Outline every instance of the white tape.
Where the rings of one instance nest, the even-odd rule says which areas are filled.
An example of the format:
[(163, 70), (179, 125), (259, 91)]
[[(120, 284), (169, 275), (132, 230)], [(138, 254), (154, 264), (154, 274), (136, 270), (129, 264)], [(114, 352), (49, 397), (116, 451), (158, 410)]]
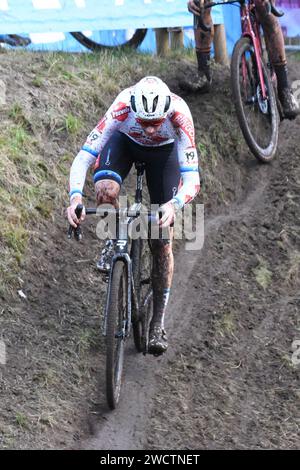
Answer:
[(33, 6), (36, 9), (62, 9), (62, 4), (61, 6), (60, 0), (32, 0)]
[(65, 40), (65, 35), (66, 34), (62, 33), (48, 32), (50, 33), (32, 33), (29, 35), (31, 40), (33, 44), (44, 44), (56, 42)]
[(86, 8), (86, 0), (74, 0), (77, 7), (80, 8)]
[(5, 11), (9, 9), (8, 5), (8, 1), (6, 0), (0, 0), (0, 10), (4, 10)]

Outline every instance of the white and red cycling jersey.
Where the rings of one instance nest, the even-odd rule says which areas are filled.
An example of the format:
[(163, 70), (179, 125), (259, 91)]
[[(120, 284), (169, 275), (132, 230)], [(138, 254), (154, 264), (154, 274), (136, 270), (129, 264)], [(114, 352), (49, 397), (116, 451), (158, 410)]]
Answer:
[(158, 147), (174, 142), (177, 147), (177, 153), (182, 183), (175, 198), (181, 207), (192, 200), (200, 189), (200, 183), (197, 152), (195, 145), (195, 133), (193, 121), (189, 108), (184, 100), (175, 94), (171, 94), (171, 105), (168, 113), (161, 126), (154, 135), (148, 136), (131, 109), (130, 102), (132, 87), (124, 90), (117, 97), (106, 113), (89, 135), (85, 143), (74, 160), (70, 174), (70, 198), (77, 193), (82, 193), (88, 167), (95, 163), (105, 145), (116, 130), (123, 133), (139, 145), (147, 147)]

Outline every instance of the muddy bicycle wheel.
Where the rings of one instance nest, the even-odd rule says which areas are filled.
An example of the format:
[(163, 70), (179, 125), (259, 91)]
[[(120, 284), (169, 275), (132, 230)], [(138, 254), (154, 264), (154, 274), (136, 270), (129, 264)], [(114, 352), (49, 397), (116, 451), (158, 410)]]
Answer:
[(271, 79), (266, 67), (262, 60), (262, 68), (266, 90), (266, 99), (263, 99), (257, 64), (254, 49), (250, 38), (242, 38), (235, 44), (231, 62), (231, 79), (233, 98), (239, 124), (245, 139), (250, 149), (256, 158), (263, 162), (268, 162), (272, 160), (276, 154), (278, 139), (279, 118), (277, 108), (275, 95)]
[(122, 35), (119, 31), (112, 30), (106, 33), (107, 37), (105, 43), (103, 37), (99, 38), (99, 42), (96, 41), (96, 39), (91, 39), (81, 32), (72, 32), (70, 33), (78, 42), (89, 49), (95, 51), (100, 51), (106, 49), (114, 49), (137, 48), (141, 44), (145, 37), (148, 29), (139, 29), (135, 30), (130, 38), (126, 37), (125, 30)]
[[(143, 244), (143, 239), (137, 239), (132, 241), (130, 255), (132, 262), (132, 269), (134, 285), (135, 290), (138, 303), (140, 305), (141, 292), (140, 288), (141, 272), (141, 259)], [(142, 337), (142, 324), (139, 317), (139, 308), (137, 311), (133, 301), (132, 304), (132, 322), (133, 336), (135, 347), (138, 352), (143, 352)]]
[(132, 269), (135, 289), (137, 297), (139, 308), (138, 312), (133, 311), (132, 319), (133, 335), (135, 346), (138, 352), (147, 352), (149, 323), (152, 316), (152, 286), (151, 282), (152, 256), (148, 242), (140, 238), (132, 241), (131, 251), (130, 253), (132, 261)]
[(124, 351), (127, 325), (126, 323), (127, 319), (128, 291), (128, 277), (126, 265), (121, 261), (117, 261), (114, 266), (111, 281), (107, 306), (106, 342), (106, 391), (108, 404), (111, 409), (115, 409), (119, 401), (121, 388), (123, 368), (124, 358)]

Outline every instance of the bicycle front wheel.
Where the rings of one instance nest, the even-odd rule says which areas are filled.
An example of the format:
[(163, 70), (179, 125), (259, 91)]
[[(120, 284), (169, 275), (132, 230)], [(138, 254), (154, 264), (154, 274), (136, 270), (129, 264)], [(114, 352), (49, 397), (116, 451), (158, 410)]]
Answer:
[(114, 49), (112, 48), (124, 49), (129, 47), (132, 48), (137, 48), (141, 44), (145, 37), (148, 29), (138, 29), (133, 31), (132, 36), (128, 38), (124, 31), (107, 31), (106, 38), (102, 31), (102, 36), (98, 38), (94, 37), (92, 39), (88, 37), (81, 32), (71, 32), (70, 34), (81, 44), (89, 49), (94, 51), (98, 51), (106, 49)]
[(132, 241), (131, 252), (133, 278), (139, 307), (138, 312), (134, 312), (132, 316), (133, 335), (135, 346), (138, 352), (146, 353), (147, 352), (149, 325), (152, 316), (153, 304), (153, 298), (151, 277), (152, 269), (152, 254), (150, 248), (149, 242), (140, 238)]
[(107, 401), (110, 408), (115, 409), (119, 401), (121, 388), (124, 359), (124, 351), (127, 327), (128, 283), (128, 276), (126, 266), (122, 261), (117, 261), (114, 266), (112, 275), (107, 308), (106, 339), (106, 385)]
[[(140, 238), (132, 241), (130, 256), (132, 261), (132, 268), (133, 278), (136, 296), (140, 308), (141, 294), (141, 284), (140, 286), (141, 278), (141, 260), (143, 245), (143, 240)], [(132, 302), (133, 310), (132, 320), (133, 336), (135, 347), (138, 352), (143, 352), (142, 333), (142, 325), (140, 317), (140, 312), (135, 310), (134, 302)]]
[(265, 65), (261, 62), (266, 91), (266, 98), (264, 99), (262, 95), (262, 87), (259, 78), (258, 68), (253, 45), (250, 39), (243, 37), (236, 44), (233, 52), (231, 64), (231, 80), (234, 103), (240, 127), (247, 143), (250, 149), (256, 158), (263, 162), (270, 162), (276, 154), (278, 139), (279, 118), (277, 108), (275, 95), (271, 79)]

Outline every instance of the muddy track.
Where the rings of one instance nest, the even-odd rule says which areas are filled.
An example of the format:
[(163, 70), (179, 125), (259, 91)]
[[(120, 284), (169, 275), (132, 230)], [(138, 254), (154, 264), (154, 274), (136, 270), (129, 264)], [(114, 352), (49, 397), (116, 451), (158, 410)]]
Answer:
[[(156, 359), (150, 356), (137, 355), (133, 345), (127, 348), (128, 357), (126, 364), (126, 370), (124, 387), (122, 391), (122, 398), (118, 409), (113, 412), (104, 413), (101, 417), (102, 424), (97, 424), (94, 430), (96, 436), (80, 444), (83, 449), (144, 449), (147, 439), (145, 423), (150, 419), (152, 398), (155, 394), (159, 394), (158, 376), (164, 376), (164, 370), (167, 362), (175, 359), (180, 352), (172, 342), (167, 357)], [(201, 272), (205, 278), (209, 270), (214, 270), (211, 261), (214, 257), (214, 248), (211, 244), (206, 242), (201, 252), (187, 251), (183, 248), (176, 255), (173, 291), (168, 308), (169, 316), (167, 317), (166, 328), (171, 334), (171, 338), (176, 338), (176, 342), (183, 341), (188, 334), (193, 317), (193, 310), (197, 303), (197, 297), (190, 297), (190, 288), (191, 280)], [(227, 213), (210, 218), (205, 221), (205, 239), (207, 240), (232, 221), (237, 222), (251, 216), (255, 207), (262, 197), (270, 176), (270, 168), (260, 167), (256, 169), (257, 186), (248, 190), (244, 201), (234, 205)], [(182, 280), (182, 266), (184, 266), (184, 277), (189, 280), (183, 287)], [(201, 308), (204, 314), (203, 321), (205, 321), (205, 309)], [(186, 317), (181, 316), (184, 310)]]
[[(237, 224), (252, 219), (255, 215), (257, 206), (263, 203), (267, 195), (267, 188), (273, 173), (276, 173), (279, 163), (275, 163), (272, 167), (256, 165), (253, 172), (253, 179), (256, 185), (251, 184), (246, 193), (244, 199), (233, 205), (225, 213), (205, 220), (205, 244), (201, 251), (186, 251), (183, 247), (176, 255), (174, 281), (168, 312), (166, 327), (170, 333), (171, 345), (167, 355), (160, 359), (138, 355), (135, 351), (133, 345), (129, 347), (125, 373), (125, 381), (119, 408), (113, 412), (100, 412), (101, 418), (101, 424), (96, 424), (93, 430), (95, 436), (81, 444), (81, 448), (92, 449), (146, 449), (149, 428), (144, 424), (151, 421), (151, 414), (156, 412), (153, 408), (153, 396), (160, 396), (160, 387), (158, 378), (164, 377), (166, 365), (181, 356), (180, 343), (185, 342), (185, 338), (189, 337), (193, 323), (193, 317), (196, 308), (200, 308), (202, 323), (206, 322), (209, 316), (205, 306), (211, 302), (210, 295), (211, 289), (210, 285), (211, 277), (217, 272), (226, 268), (227, 258), (223, 259), (221, 264), (215, 265), (214, 259), (215, 243), (218, 243), (218, 232), (232, 223)], [(197, 278), (203, 278), (200, 296), (190, 295), (192, 286), (198, 290), (199, 286), (193, 286)], [(205, 341), (205, 336), (200, 330), (196, 340)], [(184, 282), (182, 272), (184, 265)], [(163, 407), (162, 401), (158, 400)]]
[(205, 244), (200, 252), (186, 251), (184, 247), (176, 254), (174, 280), (166, 324), (171, 346), (166, 356), (160, 359), (138, 356), (131, 345), (128, 350), (124, 387), (120, 407), (114, 412), (99, 410), (91, 427), (93, 438), (83, 441), (79, 447), (89, 449), (145, 449), (254, 448), (297, 448), (298, 432), (296, 417), (299, 398), (298, 382), (300, 370), (291, 363), (291, 342), (296, 339), (300, 305), (299, 288), (299, 208), (293, 201), (299, 201), (300, 178), (300, 152), (297, 146), (299, 123), (282, 123), (278, 158), (270, 165), (261, 165), (251, 160), (245, 162), (251, 176), (241, 198), (218, 215), (207, 218), (205, 222)]

